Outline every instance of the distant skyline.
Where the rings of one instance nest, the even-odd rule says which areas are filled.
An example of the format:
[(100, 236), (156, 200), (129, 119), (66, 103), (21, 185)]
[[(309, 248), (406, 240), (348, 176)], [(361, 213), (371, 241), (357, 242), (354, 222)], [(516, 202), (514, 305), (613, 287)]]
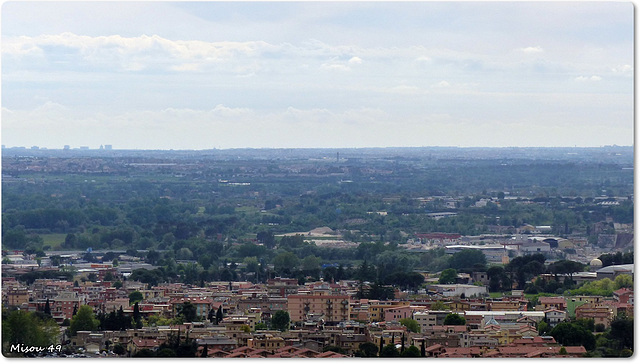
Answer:
[(49, 148), (110, 145), (117, 149), (338, 148), (448, 146), (471, 147), (593, 147), (608, 145), (633, 146), (634, 137), (634, 47), (633, 2), (157, 2), (35, 2), (15, 1), (2, 4), (2, 145)]

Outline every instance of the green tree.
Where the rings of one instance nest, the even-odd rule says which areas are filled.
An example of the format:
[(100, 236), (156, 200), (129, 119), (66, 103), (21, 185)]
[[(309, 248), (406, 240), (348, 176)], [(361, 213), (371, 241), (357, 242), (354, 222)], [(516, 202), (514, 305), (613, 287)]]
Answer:
[(634, 346), (634, 323), (632, 318), (622, 317), (617, 317), (611, 324), (610, 333), (610, 337), (618, 343), (616, 349), (629, 349), (633, 350)]
[(275, 312), (271, 320), (271, 324), (272, 328), (283, 332), (288, 330), (290, 321), (290, 317), (288, 312), (286, 311), (280, 310)]
[(401, 355), (403, 357), (421, 357), (421, 355), (420, 351), (416, 346), (412, 345), (411, 346), (402, 352)]
[(380, 357), (400, 357), (400, 352), (396, 349), (395, 344), (391, 343), (386, 345), (382, 349)]
[(451, 268), (458, 269), (467, 269), (472, 268), (477, 265), (478, 266), (486, 266), (486, 257), (482, 251), (474, 249), (462, 249), (461, 251), (456, 253), (452, 255), (450, 260)]
[(593, 350), (595, 347), (595, 338), (591, 331), (588, 330), (581, 325), (569, 322), (564, 322), (556, 325), (549, 333), (560, 344), (566, 346), (570, 346), (583, 345), (588, 350)]
[(114, 345), (113, 350), (113, 351), (115, 354), (120, 356), (125, 354), (126, 353), (126, 349), (124, 345), (122, 343), (118, 343)]
[(50, 316), (51, 316), (51, 311), (49, 298), (47, 298), (44, 308), (44, 314)]
[(94, 317), (93, 309), (87, 305), (81, 305), (76, 314), (72, 317), (70, 326), (69, 331), (71, 336), (75, 336), (78, 331), (96, 331), (100, 323), (101, 322)]
[(438, 283), (443, 284), (452, 284), (456, 283), (457, 273), (456, 269), (452, 268), (448, 268), (441, 272)]
[(366, 343), (362, 343), (359, 345), (359, 349), (356, 353), (356, 357), (377, 357), (378, 353), (378, 347), (374, 344), (370, 342), (364, 342)]
[(139, 303), (137, 302), (135, 302), (133, 312), (133, 318), (136, 325), (137, 330), (138, 329), (142, 328), (142, 318), (139, 307)]
[(626, 274), (622, 274), (617, 276), (616, 276), (614, 280), (614, 289), (627, 288), (633, 288), (633, 279), (631, 275)]
[(410, 332), (419, 333), (420, 331), (420, 326), (416, 320), (409, 318), (399, 319), (400, 324), (401, 324), (406, 327)]
[(291, 276), (299, 264), (299, 259), (294, 253), (290, 252), (284, 252), (279, 254), (274, 258), (273, 262), (275, 271), (280, 274), (284, 276)]
[(27, 347), (33, 346), (44, 347), (55, 344), (58, 333), (59, 333), (58, 326), (52, 319), (45, 317), (39, 317), (34, 313), (21, 310), (17, 310), (10, 313), (3, 311), (2, 328), (2, 333), (3, 355), (10, 356), (22, 355), (10, 350), (12, 344), (21, 344)]
[(197, 307), (190, 302), (187, 301), (182, 304), (179, 309), (179, 315), (183, 316), (185, 322), (194, 322), (198, 320), (197, 313)]
[(464, 325), (466, 324), (466, 320), (464, 317), (454, 313), (449, 313), (445, 318), (443, 324), (446, 325)]
[(132, 305), (137, 302), (138, 302), (142, 301), (144, 297), (142, 293), (138, 291), (135, 291), (129, 294), (129, 304)]
[(223, 317), (222, 305), (220, 305), (217, 310), (216, 315), (216, 325), (220, 323), (223, 319), (224, 315)]

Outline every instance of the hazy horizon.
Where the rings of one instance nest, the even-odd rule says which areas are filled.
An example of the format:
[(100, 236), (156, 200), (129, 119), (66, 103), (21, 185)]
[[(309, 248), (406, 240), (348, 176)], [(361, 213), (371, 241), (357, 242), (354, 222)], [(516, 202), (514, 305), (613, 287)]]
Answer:
[(163, 2), (14, 2), (2, 3), (2, 144), (9, 148), (38, 146), (49, 149), (85, 146), (113, 145), (116, 150), (166, 150), (448, 147), (470, 148), (479, 147), (571, 147), (634, 146), (634, 49), (633, 4), (617, 2)]

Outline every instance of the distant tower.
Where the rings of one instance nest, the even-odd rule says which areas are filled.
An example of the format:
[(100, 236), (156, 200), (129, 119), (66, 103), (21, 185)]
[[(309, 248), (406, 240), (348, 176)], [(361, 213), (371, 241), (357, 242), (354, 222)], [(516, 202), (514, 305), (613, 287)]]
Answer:
[(340, 159), (339, 152), (337, 152), (337, 157), (336, 161), (339, 162)]

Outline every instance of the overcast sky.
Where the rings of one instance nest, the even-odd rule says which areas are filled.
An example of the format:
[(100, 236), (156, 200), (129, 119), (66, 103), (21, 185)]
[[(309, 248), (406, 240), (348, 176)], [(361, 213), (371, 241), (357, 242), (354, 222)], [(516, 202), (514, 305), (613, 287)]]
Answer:
[(168, 149), (429, 146), (592, 146), (633, 144), (633, 3), (627, 2), (333, 2), (14, 2), (2, 4), (2, 145), (58, 148), (111, 144), (116, 149)]

